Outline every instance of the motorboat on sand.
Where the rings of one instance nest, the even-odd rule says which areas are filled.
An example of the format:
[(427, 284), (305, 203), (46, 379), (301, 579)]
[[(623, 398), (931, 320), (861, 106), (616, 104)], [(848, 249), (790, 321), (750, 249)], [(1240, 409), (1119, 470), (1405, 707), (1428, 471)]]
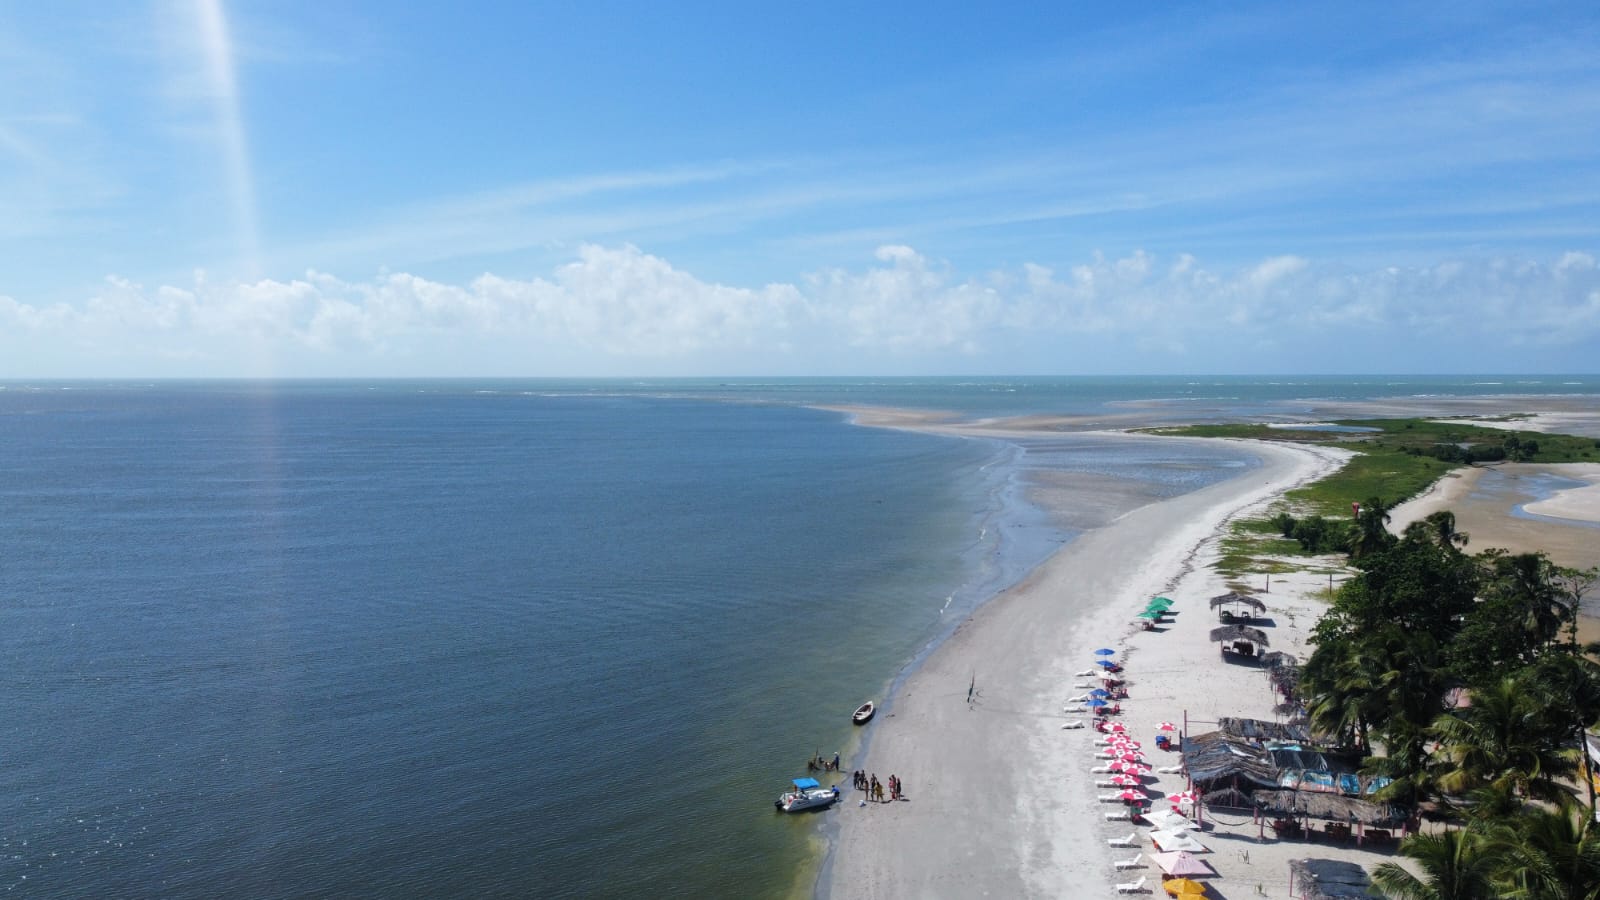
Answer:
[(840, 796), (839, 787), (823, 788), (815, 778), (799, 778), (792, 781), (794, 789), (786, 792), (775, 802), (775, 807), (781, 812), (797, 812), (815, 808), (826, 808), (836, 802)]
[(875, 704), (871, 701), (867, 701), (857, 708), (852, 715), (852, 720), (854, 724), (859, 725), (864, 724), (874, 716), (875, 712)]

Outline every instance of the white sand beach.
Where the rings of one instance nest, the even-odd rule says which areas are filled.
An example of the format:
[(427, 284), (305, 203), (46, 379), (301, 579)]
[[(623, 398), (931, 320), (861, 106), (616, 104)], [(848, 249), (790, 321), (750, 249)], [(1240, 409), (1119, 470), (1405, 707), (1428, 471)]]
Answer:
[[(1121, 805), (1099, 803), (1091, 772), (1094, 730), (1064, 730), (1063, 724), (1088, 717), (1063, 711), (1099, 647), (1111, 648), (1127, 663), (1130, 694), (1120, 719), (1152, 749), (1156, 722), (1190, 720), (1191, 732), (1206, 731), (1220, 714), (1272, 718), (1273, 697), (1261, 669), (1225, 664), (1207, 635), (1217, 622), (1206, 601), (1227, 588), (1210, 566), (1224, 522), (1338, 466), (1342, 451), (1254, 443), (1263, 464), (1238, 478), (1140, 508), (1071, 542), (1016, 586), (985, 605), (921, 665), (878, 717), (866, 756), (854, 764), (885, 779), (898, 774), (906, 784), (906, 802), (862, 805), (853, 794), (839, 813), (840, 830), (817, 893), (832, 898), (1109, 896), (1116, 882), (1160, 875), (1153, 867), (1117, 872), (1112, 861), (1133, 853), (1107, 844), (1135, 829), (1103, 818)], [(1254, 825), (1237, 834), (1220, 825), (1209, 859), (1225, 881), (1250, 885), (1232, 896), (1254, 895), (1257, 883), (1272, 896), (1286, 896), (1287, 859), (1308, 855), (1305, 844), (1256, 843)], [(1273, 648), (1295, 649), (1316, 617), (1316, 577), (1272, 584)], [(1131, 624), (1132, 616), (1157, 594), (1175, 599), (1176, 625), (1148, 633)], [(1154, 797), (1184, 789), (1180, 776), (1166, 774), (1146, 787)], [(910, 420), (874, 424), (929, 427)], [(975, 677), (977, 695), (969, 706), (966, 694)]]

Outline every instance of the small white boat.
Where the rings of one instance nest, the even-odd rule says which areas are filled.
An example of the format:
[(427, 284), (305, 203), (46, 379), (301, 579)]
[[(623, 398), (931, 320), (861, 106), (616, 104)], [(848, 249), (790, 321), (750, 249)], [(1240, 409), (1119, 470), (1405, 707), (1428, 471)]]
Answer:
[(864, 724), (874, 716), (875, 712), (875, 704), (871, 701), (867, 701), (857, 708), (852, 715), (852, 720), (854, 724), (859, 725)]
[(775, 803), (775, 807), (781, 812), (797, 812), (815, 808), (826, 808), (836, 802), (840, 796), (839, 787), (824, 788), (812, 777), (793, 780), (794, 789), (783, 794)]

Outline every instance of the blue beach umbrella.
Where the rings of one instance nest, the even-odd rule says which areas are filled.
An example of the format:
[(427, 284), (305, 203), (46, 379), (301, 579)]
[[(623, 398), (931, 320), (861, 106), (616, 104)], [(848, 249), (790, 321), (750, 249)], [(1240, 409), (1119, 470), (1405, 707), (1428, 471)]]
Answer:
[(1103, 699), (1095, 698), (1085, 702), (1085, 706), (1093, 708), (1103, 707), (1109, 705), (1109, 702)]
[(1102, 688), (1097, 688), (1089, 692), (1090, 696), (1099, 698), (1110, 697), (1110, 692)]
[(1110, 656), (1115, 654), (1114, 650), (1107, 648), (1101, 648), (1094, 651), (1094, 654), (1098, 656)]
[(1111, 668), (1116, 667), (1117, 664), (1115, 662), (1108, 660), (1100, 660), (1096, 663), (1105, 668)]

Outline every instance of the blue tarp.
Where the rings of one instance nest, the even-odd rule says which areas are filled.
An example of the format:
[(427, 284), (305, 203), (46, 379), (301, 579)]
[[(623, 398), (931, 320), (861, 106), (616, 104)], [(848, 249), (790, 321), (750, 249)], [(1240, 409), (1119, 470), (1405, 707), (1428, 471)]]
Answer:
[(813, 778), (805, 778), (801, 779), (794, 779), (793, 784), (799, 790), (806, 790), (820, 787), (819, 782)]

